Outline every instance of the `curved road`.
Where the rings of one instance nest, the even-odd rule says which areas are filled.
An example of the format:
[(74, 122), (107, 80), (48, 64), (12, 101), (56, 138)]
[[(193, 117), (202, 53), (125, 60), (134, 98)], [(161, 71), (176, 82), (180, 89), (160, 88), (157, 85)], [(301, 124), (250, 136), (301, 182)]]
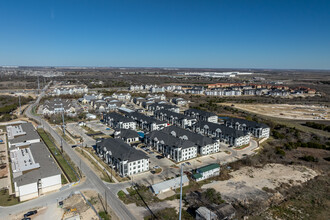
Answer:
[(38, 98), (36, 102), (28, 107), (25, 113), (27, 117), (33, 119), (39, 123), (47, 132), (49, 132), (54, 139), (58, 144), (63, 143), (63, 149), (77, 167), (79, 167), (82, 172), (86, 177), (89, 184), (94, 189), (103, 196), (106, 194), (107, 203), (112, 209), (120, 219), (129, 220), (135, 218), (121, 201), (117, 198), (116, 191), (117, 187), (113, 186), (115, 188), (111, 190), (111, 185), (106, 185), (93, 171), (90, 167), (86, 165), (84, 161), (80, 159), (78, 155), (74, 151), (65, 141), (61, 136), (57, 134), (47, 122), (37, 115), (33, 115), (31, 112), (32, 108), (37, 105), (42, 97), (45, 93), (49, 84), (48, 84)]

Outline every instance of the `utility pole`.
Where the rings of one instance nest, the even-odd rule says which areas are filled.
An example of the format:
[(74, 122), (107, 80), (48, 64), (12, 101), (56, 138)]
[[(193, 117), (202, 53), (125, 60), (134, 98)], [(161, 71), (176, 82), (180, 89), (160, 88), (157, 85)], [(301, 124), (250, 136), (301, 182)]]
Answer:
[(183, 171), (183, 167), (181, 163), (181, 169), (180, 173), (181, 177), (180, 184), (180, 200), (179, 215), (179, 220), (181, 220), (182, 212), (182, 181)]
[(40, 89), (39, 77), (40, 76), (37, 77), (38, 83), (38, 94)]
[(63, 153), (63, 142), (61, 137), (61, 147), (60, 145), (61, 149), (61, 153)]
[(108, 213), (107, 210), (107, 203), (106, 190), (105, 191), (105, 203), (106, 211), (105, 209), (106, 215)]
[(21, 96), (19, 94), (19, 115), (21, 115)]
[(63, 128), (63, 134), (65, 138), (65, 125), (64, 114), (64, 110), (63, 103), (61, 103), (62, 109), (62, 116), (63, 126), (62, 124)]

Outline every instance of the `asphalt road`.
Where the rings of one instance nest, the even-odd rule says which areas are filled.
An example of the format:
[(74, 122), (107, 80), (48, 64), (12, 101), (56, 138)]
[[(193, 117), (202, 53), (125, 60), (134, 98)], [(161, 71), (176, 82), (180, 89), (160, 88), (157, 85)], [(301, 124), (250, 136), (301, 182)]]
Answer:
[(70, 196), (73, 193), (77, 191), (87, 190), (89, 189), (93, 189), (93, 185), (87, 180), (83, 183), (75, 186), (69, 187), (65, 189), (39, 197), (35, 199), (21, 203), (16, 205), (5, 207), (0, 207), (0, 219), (10, 219), (10, 216), (18, 214), (18, 213), (36, 209), (37, 208), (50, 205), (51, 204), (55, 204)]
[(38, 98), (35, 104), (29, 106), (25, 112), (26, 116), (35, 120), (48, 132), (49, 132), (54, 139), (58, 144), (63, 143), (63, 149), (71, 159), (76, 166), (79, 167), (82, 172), (90, 183), (93, 189), (95, 190), (103, 196), (106, 194), (106, 197), (108, 204), (113, 210), (119, 218), (127, 220), (131, 219), (135, 219), (135, 218), (121, 201), (117, 197), (113, 190), (106, 185), (93, 171), (93, 170), (84, 163), (74, 151), (65, 141), (61, 136), (57, 134), (47, 122), (40, 117), (31, 113), (31, 110), (34, 105), (38, 104), (41, 98), (45, 94), (42, 92)]

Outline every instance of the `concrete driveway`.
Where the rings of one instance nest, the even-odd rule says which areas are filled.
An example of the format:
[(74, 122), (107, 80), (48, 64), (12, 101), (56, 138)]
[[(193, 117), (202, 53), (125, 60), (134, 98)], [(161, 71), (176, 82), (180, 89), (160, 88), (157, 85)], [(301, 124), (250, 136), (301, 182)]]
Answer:
[(111, 136), (114, 132), (114, 130), (110, 128), (110, 129), (109, 131), (109, 127), (102, 123), (98, 120), (94, 121), (90, 121), (86, 122), (86, 126), (92, 129), (92, 130), (104, 133), (106, 135), (107, 135)]
[(83, 143), (84, 147), (86, 145), (89, 147), (91, 147), (96, 144), (96, 140), (87, 135), (86, 134), (84, 129), (80, 127), (77, 123), (70, 123), (66, 125), (66, 129), (74, 136), (79, 136), (83, 138)]

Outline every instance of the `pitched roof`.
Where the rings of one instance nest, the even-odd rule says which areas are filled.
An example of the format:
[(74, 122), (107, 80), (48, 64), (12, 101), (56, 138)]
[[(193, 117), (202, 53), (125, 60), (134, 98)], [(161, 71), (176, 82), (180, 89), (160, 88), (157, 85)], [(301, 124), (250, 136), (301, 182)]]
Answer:
[(179, 119), (179, 120), (183, 119), (192, 120), (196, 118), (194, 118), (189, 116), (174, 112), (168, 110), (162, 109), (163, 110), (159, 110), (155, 111), (154, 115), (165, 114), (165, 115), (174, 117)]
[(213, 164), (212, 164), (198, 168), (198, 171), (201, 173), (209, 171), (220, 167), (220, 165), (216, 163), (215, 163)]
[(235, 124), (235, 123), (244, 124), (248, 127), (257, 128), (269, 128), (266, 124), (260, 123), (254, 121), (250, 121), (245, 119), (236, 118), (229, 117), (229, 118), (224, 120), (227, 122), (229, 122)]
[(220, 124), (209, 122), (203, 121), (199, 121), (192, 126), (197, 127), (203, 128), (208, 127), (209, 130), (213, 131), (220, 130), (222, 134), (232, 136), (237, 138), (248, 135), (248, 133), (247, 131), (237, 130), (233, 128), (228, 127), (222, 124)]
[(129, 129), (117, 129), (115, 133), (119, 132), (117, 133), (119, 134), (115, 134), (116, 137), (131, 138), (139, 137), (139, 135), (136, 131)]
[(147, 137), (153, 139), (157, 138), (159, 141), (163, 141), (165, 145), (175, 148), (184, 148), (182, 149), (193, 147), (197, 147), (194, 143), (188, 140), (183, 140), (179, 138), (173, 136), (169, 134), (165, 133), (161, 131), (154, 131), (144, 135)]
[(160, 124), (164, 124), (167, 122), (159, 120), (145, 115), (141, 113), (135, 112), (132, 113), (130, 113), (126, 115), (128, 117), (138, 121), (142, 121), (140, 120), (147, 122), (145, 123), (153, 124), (151, 123)]
[(123, 116), (124, 115), (119, 114), (115, 112), (111, 112), (111, 113), (106, 114), (106, 117), (108, 117), (115, 121), (120, 122), (134, 122), (134, 120)]
[(104, 147), (109, 151), (111, 152), (112, 156), (122, 161), (126, 161), (130, 162), (134, 161), (148, 158), (148, 157), (145, 153), (130, 146), (122, 140), (121, 139), (107, 138), (109, 139), (104, 139), (97, 143), (96, 144), (97, 147)]
[(170, 126), (163, 129), (161, 130), (166, 133), (173, 135), (177, 137), (181, 137), (185, 136), (187, 137), (189, 141), (193, 142), (198, 145), (201, 146), (203, 146), (215, 143), (215, 140), (212, 139), (203, 135), (202, 135), (188, 131), (188, 130), (175, 126)]
[(187, 110), (183, 113), (190, 115), (193, 113), (196, 115), (196, 114), (201, 115), (207, 117), (218, 116), (215, 113), (204, 111), (203, 110), (190, 108), (190, 109)]

